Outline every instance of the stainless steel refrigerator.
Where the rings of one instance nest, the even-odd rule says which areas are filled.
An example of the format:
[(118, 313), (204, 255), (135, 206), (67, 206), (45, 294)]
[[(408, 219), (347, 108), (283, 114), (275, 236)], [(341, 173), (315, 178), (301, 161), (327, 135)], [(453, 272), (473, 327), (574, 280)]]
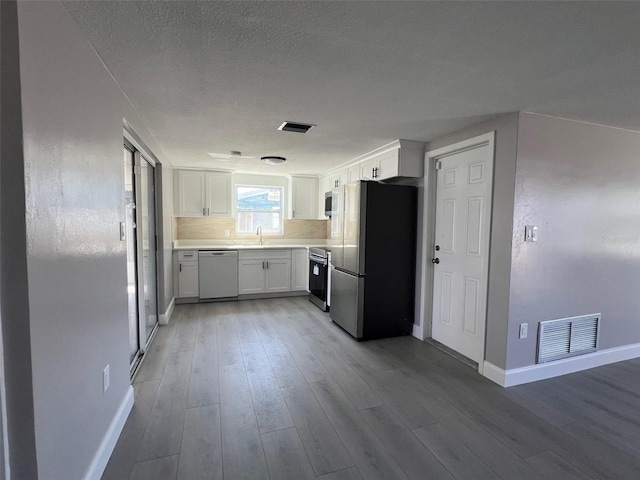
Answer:
[(369, 339), (411, 334), (413, 325), (414, 311), (417, 205), (417, 191), (415, 187), (362, 181), (347, 184), (332, 191), (331, 244), (332, 259), (331, 280), (331, 304), (330, 315), (332, 320), (357, 339)]

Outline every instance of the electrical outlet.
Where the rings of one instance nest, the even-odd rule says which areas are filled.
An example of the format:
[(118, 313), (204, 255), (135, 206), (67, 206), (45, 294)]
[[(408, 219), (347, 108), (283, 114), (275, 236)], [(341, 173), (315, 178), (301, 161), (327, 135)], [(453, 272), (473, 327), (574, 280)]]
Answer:
[(104, 369), (103, 372), (103, 393), (107, 391), (110, 385), (110, 368), (108, 364)]
[(521, 323), (520, 326), (519, 338), (522, 339), (527, 338), (528, 334), (528, 323)]
[(224, 235), (225, 237), (229, 237), (230, 235), (230, 231), (229, 229), (225, 229), (224, 231)]

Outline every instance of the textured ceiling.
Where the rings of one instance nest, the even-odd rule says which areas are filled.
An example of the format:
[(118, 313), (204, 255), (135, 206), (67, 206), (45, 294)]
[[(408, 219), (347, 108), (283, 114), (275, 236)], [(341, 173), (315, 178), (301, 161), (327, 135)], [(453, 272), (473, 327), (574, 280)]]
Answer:
[[(97, 1), (68, 1), (64, 5), (83, 30), (164, 149), (174, 165), (218, 168), (275, 173), (321, 173), (398, 138), (427, 141), (503, 112), (529, 111), (609, 125), (640, 131), (640, 2), (341, 2)], [(280, 155), (289, 158), (284, 166), (268, 167), (253, 159), (216, 162), (206, 152), (228, 153), (232, 149), (251, 156)], [(284, 120), (314, 123), (318, 126), (306, 135), (276, 131)]]

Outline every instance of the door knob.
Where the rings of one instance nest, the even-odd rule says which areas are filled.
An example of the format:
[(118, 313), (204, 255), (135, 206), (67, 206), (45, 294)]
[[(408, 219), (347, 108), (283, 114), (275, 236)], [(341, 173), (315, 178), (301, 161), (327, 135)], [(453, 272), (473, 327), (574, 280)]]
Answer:
[(441, 263), (440, 262), (439, 258), (434, 258), (433, 260), (432, 258), (432, 263), (437, 264)]

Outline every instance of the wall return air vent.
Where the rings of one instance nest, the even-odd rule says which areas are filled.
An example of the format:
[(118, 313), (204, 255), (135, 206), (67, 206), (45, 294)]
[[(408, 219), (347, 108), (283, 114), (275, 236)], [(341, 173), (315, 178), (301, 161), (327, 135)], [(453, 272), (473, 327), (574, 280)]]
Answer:
[(555, 320), (543, 321), (539, 323), (538, 338), (537, 363), (543, 363), (592, 352), (597, 351), (601, 313), (587, 315)]

